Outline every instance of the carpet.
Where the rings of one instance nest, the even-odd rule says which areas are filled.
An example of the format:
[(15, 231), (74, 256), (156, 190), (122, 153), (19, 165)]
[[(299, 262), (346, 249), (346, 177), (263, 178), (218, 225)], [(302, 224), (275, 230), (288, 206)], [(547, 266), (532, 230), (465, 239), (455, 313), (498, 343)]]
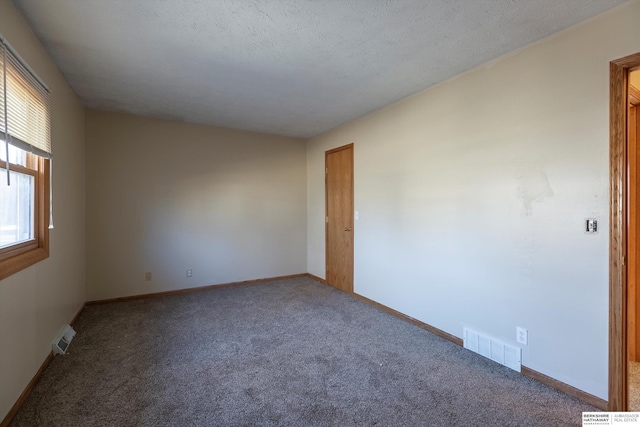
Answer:
[(548, 426), (581, 425), (581, 412), (598, 409), (482, 357), (341, 292), (305, 277), (124, 302), (86, 306), (75, 326), (77, 333), (67, 355), (55, 357), (10, 426), (415, 426)]
[(629, 411), (640, 411), (640, 363), (631, 361), (629, 361), (628, 370), (628, 403), (628, 407)]

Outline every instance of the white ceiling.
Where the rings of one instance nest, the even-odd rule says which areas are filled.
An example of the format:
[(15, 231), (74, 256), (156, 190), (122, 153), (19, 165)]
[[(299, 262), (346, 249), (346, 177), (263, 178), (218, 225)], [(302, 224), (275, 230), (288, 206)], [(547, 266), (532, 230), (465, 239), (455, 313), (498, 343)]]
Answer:
[(283, 135), (309, 137), (337, 126), (614, 7), (626, 0), (82, 0), (14, 0), (86, 107)]

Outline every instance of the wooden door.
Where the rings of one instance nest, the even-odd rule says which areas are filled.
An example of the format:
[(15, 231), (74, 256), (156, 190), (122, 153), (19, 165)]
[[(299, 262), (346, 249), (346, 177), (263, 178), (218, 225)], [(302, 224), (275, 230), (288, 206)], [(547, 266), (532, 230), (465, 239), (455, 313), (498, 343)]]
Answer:
[(351, 144), (325, 152), (326, 219), (326, 279), (328, 284), (338, 289), (349, 293), (353, 293), (353, 260), (354, 254), (353, 245), (354, 241), (353, 200), (353, 144)]

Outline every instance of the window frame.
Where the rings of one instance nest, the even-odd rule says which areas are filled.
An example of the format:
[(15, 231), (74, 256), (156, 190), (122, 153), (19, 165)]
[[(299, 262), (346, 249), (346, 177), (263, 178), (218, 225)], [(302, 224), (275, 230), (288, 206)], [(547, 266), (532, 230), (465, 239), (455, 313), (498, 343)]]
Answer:
[[(0, 280), (16, 273), (49, 257), (49, 213), (50, 191), (50, 160), (27, 152), (27, 167), (9, 162), (9, 166), (12, 171), (28, 174), (34, 176), (35, 180), (34, 186), (35, 196), (34, 219), (34, 239), (16, 244), (0, 249)], [(6, 171), (6, 162), (0, 159), (0, 166)]]

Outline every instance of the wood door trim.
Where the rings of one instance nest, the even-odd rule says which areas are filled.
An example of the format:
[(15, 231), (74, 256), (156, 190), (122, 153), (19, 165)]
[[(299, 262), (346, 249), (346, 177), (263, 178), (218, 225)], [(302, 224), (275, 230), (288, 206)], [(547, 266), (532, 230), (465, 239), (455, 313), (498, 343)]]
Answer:
[(629, 85), (629, 102), (634, 106), (636, 106), (640, 104), (640, 90), (631, 85)]
[[(627, 350), (628, 361), (638, 361), (637, 322), (637, 288), (638, 284), (637, 277), (637, 269), (639, 265), (637, 261), (637, 245), (640, 240), (638, 239), (637, 228), (639, 215), (637, 195), (639, 186), (638, 177), (637, 173), (638, 169), (637, 142), (635, 136), (635, 112), (636, 108), (630, 105), (628, 111), (627, 126), (628, 130), (627, 135), (627, 154), (628, 174), (627, 183), (628, 187), (627, 196), (628, 209), (627, 234), (627, 282), (626, 286), (627, 302)], [(631, 101), (631, 94), (628, 99)], [(633, 87), (629, 86), (630, 91)]]
[(327, 156), (327, 155), (331, 154), (354, 147), (354, 143), (352, 143), (342, 146), (329, 150), (325, 151), (325, 161)]
[(627, 210), (627, 171), (628, 161), (626, 149), (628, 94), (628, 74), (632, 68), (640, 66), (640, 52), (611, 62), (610, 67), (610, 199), (609, 260), (609, 336), (608, 407), (609, 411), (626, 411), (628, 403), (627, 388), (627, 333), (626, 329), (627, 299), (626, 267), (624, 261), (626, 255)]
[[(325, 281), (327, 278), (327, 274), (329, 254), (328, 234), (329, 234), (327, 218), (329, 213), (328, 210), (329, 203), (328, 202), (328, 184), (327, 180), (328, 178), (327, 159), (330, 154), (349, 149), (353, 149), (355, 143), (351, 143), (326, 151), (325, 152)], [(353, 170), (354, 156), (352, 156), (351, 163), (352, 174), (351, 175), (351, 184), (350, 182), (352, 197), (354, 194), (354, 175)], [(351, 199), (351, 212), (354, 212), (354, 196)], [(352, 277), (350, 289), (349, 293), (353, 293), (353, 277)]]

